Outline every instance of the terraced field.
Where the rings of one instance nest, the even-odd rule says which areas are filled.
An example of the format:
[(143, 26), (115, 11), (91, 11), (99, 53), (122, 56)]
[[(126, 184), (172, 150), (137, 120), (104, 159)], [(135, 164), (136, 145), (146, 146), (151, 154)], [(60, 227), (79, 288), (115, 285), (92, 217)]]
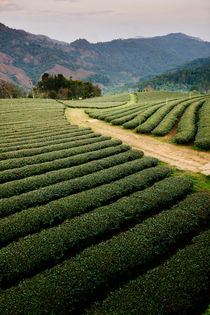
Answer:
[[(146, 97), (141, 93), (138, 94), (138, 98), (133, 102), (128, 102), (123, 105), (110, 107), (110, 105), (105, 108), (91, 108), (84, 110), (91, 118), (103, 120), (113, 125), (120, 125), (127, 129), (133, 129), (136, 133), (147, 134), (151, 134), (155, 136), (164, 136), (170, 133), (171, 130), (174, 130), (173, 135), (171, 138), (172, 142), (179, 144), (190, 144), (194, 143), (197, 148), (206, 150), (210, 149), (210, 100), (209, 96), (198, 95), (196, 96), (189, 96), (187, 93), (183, 98), (183, 94), (175, 94), (165, 93), (151, 92), (147, 100), (145, 101)], [(152, 94), (159, 96), (159, 100), (153, 100)]]
[[(0, 263), (0, 314), (153, 314), (155, 309), (155, 314), (199, 314), (208, 306), (208, 280), (209, 258), (206, 251), (210, 244), (209, 231), (210, 197), (205, 191), (195, 192), (192, 179), (182, 176), (175, 176), (171, 168), (161, 165), (155, 157), (145, 157), (142, 151), (132, 149), (119, 140), (93, 132), (90, 128), (84, 128), (69, 124), (64, 115), (64, 106), (59, 102), (44, 100), (0, 100), (0, 127)], [(133, 107), (133, 113), (139, 107)]]

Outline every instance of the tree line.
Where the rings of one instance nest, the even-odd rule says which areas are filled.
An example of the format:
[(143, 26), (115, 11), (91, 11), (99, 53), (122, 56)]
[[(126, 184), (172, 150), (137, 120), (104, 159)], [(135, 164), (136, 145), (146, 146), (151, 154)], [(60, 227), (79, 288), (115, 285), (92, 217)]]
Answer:
[(51, 75), (47, 73), (43, 73), (41, 80), (37, 84), (33, 91), (36, 96), (46, 97), (56, 99), (72, 99), (85, 98), (89, 98), (101, 95), (101, 90), (98, 86), (94, 86), (90, 81), (85, 82), (81, 80), (73, 80), (72, 77), (68, 79), (61, 74), (55, 75)]
[(61, 74), (53, 75), (46, 73), (44, 73), (41, 78), (33, 89), (28, 94), (22, 89), (16, 85), (12, 83), (7, 82), (0, 80), (0, 98), (14, 98), (27, 97), (25, 96), (32, 97), (41, 98), (64, 99), (78, 99), (82, 98), (82, 99), (94, 97), (101, 96), (101, 89), (97, 86), (93, 85), (90, 81), (85, 82), (81, 80), (73, 80), (72, 77), (68, 79)]
[(0, 80), (0, 98), (15, 98), (26, 97), (27, 95), (25, 91), (13, 83)]

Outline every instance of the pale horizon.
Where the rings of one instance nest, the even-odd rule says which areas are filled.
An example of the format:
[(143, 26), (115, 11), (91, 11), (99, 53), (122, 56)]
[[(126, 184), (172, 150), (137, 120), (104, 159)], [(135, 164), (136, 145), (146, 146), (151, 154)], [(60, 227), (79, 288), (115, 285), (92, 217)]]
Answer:
[(170, 0), (132, 0), (128, 1), (124, 0), (117, 0), (114, 2), (110, 0), (100, 3), (96, 0), (48, 0), (44, 1), (40, 0), (33, 1), (27, 0), (0, 0), (0, 22), (11, 28), (21, 29), (31, 33), (49, 36), (50, 38), (70, 43), (82, 37), (92, 43), (109, 41), (122, 38), (122, 39), (133, 38), (141, 36), (145, 38), (166, 35), (170, 33), (183, 33), (189, 36), (197, 37), (205, 41), (210, 41), (210, 2), (207, 0), (178, 0), (174, 2)]

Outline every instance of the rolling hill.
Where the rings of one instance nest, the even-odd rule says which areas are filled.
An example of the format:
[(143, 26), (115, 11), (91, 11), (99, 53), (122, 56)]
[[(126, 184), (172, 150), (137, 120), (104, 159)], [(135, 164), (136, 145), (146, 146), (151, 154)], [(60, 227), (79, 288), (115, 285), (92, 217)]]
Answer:
[(121, 39), (93, 44), (84, 39), (79, 39), (71, 43), (65, 43), (53, 40), (45, 36), (31, 34), (22, 30), (12, 29), (0, 23), (0, 79), (8, 81), (12, 81), (28, 88), (35, 84), (40, 77), (45, 72), (57, 74), (61, 73), (68, 77), (71, 76), (75, 79), (85, 79), (101, 85), (105, 91), (114, 86), (121, 86), (127, 83), (132, 83), (147, 79), (180, 66), (197, 58), (207, 58), (210, 54), (210, 43), (199, 40), (181, 33), (176, 33), (150, 38), (141, 38)]
[(188, 91), (194, 88), (202, 92), (208, 92), (209, 88), (210, 76), (210, 69), (209, 71), (210, 63), (210, 57), (206, 58), (199, 58), (192, 61), (176, 67), (170, 70), (165, 73), (149, 78), (145, 80), (143, 79), (138, 82), (134, 83), (129, 83), (122, 86), (115, 86), (110, 88), (110, 92), (114, 93), (135, 92), (138, 90), (143, 90), (150, 85), (154, 89), (159, 90), (182, 91)]
[(179, 90), (185, 90), (196, 89), (202, 92), (207, 92), (210, 88), (210, 56), (209, 58), (199, 59), (191, 63), (185, 65), (182, 69), (169, 73), (163, 74), (154, 78), (150, 79), (138, 84), (139, 89), (143, 89), (150, 84), (152, 88), (156, 89)]

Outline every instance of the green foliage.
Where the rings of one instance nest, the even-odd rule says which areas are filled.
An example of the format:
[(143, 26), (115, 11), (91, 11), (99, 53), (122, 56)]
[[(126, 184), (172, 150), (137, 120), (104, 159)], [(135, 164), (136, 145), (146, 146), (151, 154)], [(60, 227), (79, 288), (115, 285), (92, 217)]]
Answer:
[[(69, 136), (71, 136), (71, 132), (77, 133), (78, 129), (79, 128), (67, 128), (69, 129), (63, 128), (58, 129), (60, 130), (51, 131), (50, 133), (50, 130), (44, 131), (44, 130), (37, 134), (31, 134), (31, 133), (26, 135), (16, 134), (16, 137), (10, 138), (8, 137), (1, 140), (2, 146), (3, 147), (8, 147), (18, 145), (23, 145), (23, 144), (27, 145), (27, 144), (31, 145), (35, 143), (41, 143), (45, 141), (45, 139), (47, 143), (52, 140), (59, 140), (62, 138), (66, 139), (65, 138)], [(89, 130), (90, 135), (93, 132)]]
[[(113, 147), (104, 149), (97, 151), (92, 154), (93, 161), (84, 164), (84, 155), (77, 156), (78, 164), (81, 160), (82, 163), (77, 166), (73, 167), (69, 167), (62, 169), (61, 168), (55, 171), (49, 171), (41, 175), (33, 176), (18, 180), (11, 181), (0, 185), (0, 198), (8, 198), (14, 195), (18, 195), (33, 190), (60, 182), (89, 174), (106, 168), (133, 160), (142, 157), (143, 152), (139, 151), (133, 151), (124, 145)], [(90, 159), (90, 153), (88, 153), (88, 158), (85, 159)]]
[(33, 156), (44, 153), (66, 149), (83, 146), (87, 144), (95, 143), (110, 139), (111, 138), (104, 137), (99, 134), (91, 133), (89, 133), (89, 130), (87, 135), (85, 135), (85, 132), (81, 133), (81, 139), (74, 139), (77, 137), (72, 137), (72, 141), (67, 141), (62, 143), (61, 139), (61, 143), (48, 145), (48, 146), (39, 147), (19, 150), (14, 150), (6, 152), (1, 153), (1, 160), (5, 160), (7, 159), (24, 157)]
[[(171, 169), (157, 166), (157, 158), (143, 157), (143, 152), (131, 150), (119, 140), (115, 140), (94, 133), (89, 129), (70, 125), (65, 118), (63, 103), (51, 100), (27, 99), (5, 100), (0, 101), (0, 113), (2, 118), (0, 124), (1, 157), (0, 164), (0, 197), (1, 214), (0, 223), (0, 313), (8, 314), (39, 313), (82, 313), (82, 309), (87, 306), (86, 302), (103, 298), (103, 294), (137, 276), (154, 265), (158, 265), (181, 246), (185, 246), (189, 239), (204, 228), (209, 217), (209, 200), (207, 195), (191, 195), (177, 206), (177, 202), (192, 191), (194, 179), (172, 176), (166, 179), (171, 173)], [(111, 114), (122, 115), (121, 119), (140, 109), (144, 112), (151, 107), (160, 105), (175, 97), (175, 93), (153, 92), (132, 95), (126, 104), (119, 103), (129, 95), (106, 97), (113, 101), (107, 104), (102, 97), (86, 101), (92, 107), (103, 104), (102, 115)], [(182, 302), (186, 304), (187, 296), (191, 297), (191, 290)], [(195, 264), (199, 262), (196, 255)], [(195, 294), (195, 300), (200, 293)]]
[(192, 102), (193, 101), (188, 101), (178, 105), (169, 112), (158, 125), (151, 133), (155, 135), (162, 136), (168, 134), (168, 133), (185, 110)]
[(10, 82), (7, 82), (0, 80), (0, 98), (19, 98), (24, 97), (26, 96), (26, 92), (16, 85)]
[(205, 100), (207, 101), (205, 102), (200, 110), (199, 117), (198, 125), (198, 129), (195, 140), (194, 144), (199, 148), (209, 150), (210, 148), (210, 102), (209, 100)]
[(142, 114), (142, 112), (135, 117), (135, 118), (130, 120), (127, 122), (123, 124), (123, 127), (127, 129), (133, 129), (137, 127), (137, 126), (141, 124), (147, 119), (161, 107), (163, 106), (163, 103), (161, 103), (161, 104), (149, 107), (149, 108), (144, 110)]
[[(117, 153), (125, 151), (128, 149), (128, 146), (122, 145), (120, 140), (114, 140), (109, 141), (110, 137), (106, 137), (101, 139), (101, 143), (93, 143), (91, 146), (87, 144), (85, 147), (72, 148), (55, 151), (50, 152), (27, 157), (20, 158), (16, 158), (0, 161), (0, 170), (7, 170), (10, 172), (5, 174), (1, 177), (0, 182), (6, 181), (2, 178), (6, 178), (7, 176), (6, 174), (10, 174), (9, 177), (10, 178), (16, 179), (21, 178), (18, 171), (18, 169), (16, 173), (17, 177), (14, 175), (13, 177), (9, 169), (20, 168), (22, 169), (23, 174), (26, 169), (21, 168), (27, 166), (25, 167), (35, 164), (43, 163), (43, 169), (47, 165), (46, 171), (53, 170), (57, 169), (58, 165), (61, 168), (67, 167), (71, 165), (70, 161), (74, 161), (65, 159), (67, 158), (76, 155), (79, 155), (87, 152), (96, 151), (95, 153), (97, 157), (100, 156), (100, 150), (106, 149), (108, 155), (110, 151), (117, 154)], [(31, 171), (31, 173), (26, 173), (30, 176), (36, 174), (36, 167), (39, 167), (41, 165), (36, 165), (35, 168), (31, 168), (31, 170), (35, 170), (35, 172)], [(53, 165), (53, 164), (44, 164), (44, 162), (49, 162), (54, 161), (54, 165), (51, 169), (49, 165)], [(79, 160), (82, 156), (78, 156)], [(90, 159), (90, 153), (89, 156)]]
[(177, 143), (182, 144), (188, 143), (194, 139), (196, 132), (196, 119), (197, 113), (200, 107), (203, 105), (204, 101), (202, 100), (203, 101), (198, 101), (193, 103), (187, 108), (182, 117), (178, 125), (178, 129), (177, 133), (173, 139), (173, 141)]
[(47, 73), (44, 73), (41, 80), (37, 84), (35, 91), (37, 96), (43, 95), (46, 97), (54, 99), (60, 98), (61, 99), (68, 99), (89, 98), (101, 95), (101, 90), (98, 86), (94, 86), (91, 82), (84, 82), (81, 80), (73, 80), (71, 76), (70, 79), (65, 78), (62, 74), (55, 75), (51, 75)]
[(201, 233), (198, 237), (194, 237), (190, 245), (179, 251), (162, 265), (154, 269), (150, 270), (144, 275), (130, 282), (120, 289), (113, 292), (101, 303), (94, 304), (85, 314), (108, 314), (151, 314), (156, 313), (162, 315), (170, 313), (177, 314), (194, 314), (196, 308), (199, 308), (201, 301), (208, 295), (208, 278), (206, 274), (206, 270), (209, 266), (209, 261), (207, 253), (210, 243), (210, 231)]
[(92, 130), (88, 129), (84, 129), (80, 130), (78, 129), (73, 131), (69, 131), (69, 133), (65, 135), (60, 135), (56, 137), (48, 137), (50, 138), (44, 137), (46, 138), (37, 139), (31, 143), (27, 143), (27, 139), (24, 143), (16, 142), (11, 143), (3, 144), (0, 150), (0, 153), (7, 152), (32, 149), (39, 148), (47, 147), (52, 145), (63, 144), (82, 139), (87, 138), (87, 136), (91, 138), (91, 137), (100, 136), (100, 134), (94, 134)]
[(156, 111), (142, 124), (138, 126), (135, 130), (138, 133), (148, 133), (152, 131), (162, 120), (174, 107), (183, 102), (187, 100), (186, 99), (182, 100), (176, 101), (173, 102), (165, 105), (166, 106), (161, 107)]
[[(135, 174), (123, 177), (123, 178), (107, 184), (72, 195), (51, 202), (43, 206), (28, 209), (7, 217), (0, 220), (1, 224), (0, 235), (0, 244), (7, 242), (17, 237), (26, 235), (40, 230), (44, 227), (48, 227), (54, 225), (58, 217), (60, 221), (73, 218), (75, 216), (80, 215), (93, 209), (102, 206), (137, 190), (139, 186), (139, 174), (135, 172)], [(138, 162), (141, 166), (141, 170), (152, 167), (157, 165), (157, 159), (151, 158), (143, 158)]]
[[(17, 310), (23, 310), (28, 313), (33, 312), (53, 312), (57, 313), (61, 312), (73, 312), (78, 303), (85, 303), (92, 296), (96, 293), (99, 288), (108, 289), (111, 283), (121, 277), (125, 277), (133, 270), (147, 265), (159, 257), (163, 257), (171, 250), (177, 247), (178, 243), (194, 233), (198, 232), (201, 227), (200, 210), (204, 213), (204, 209), (197, 210), (193, 213), (179, 209), (175, 209), (166, 211), (144, 221), (128, 231), (119, 234), (104, 242), (86, 249), (76, 256), (66, 260), (62, 263), (37, 275), (32, 278), (26, 279), (18, 285), (7, 290), (0, 297), (0, 310), (7, 310), (8, 313)], [(206, 220), (210, 212), (206, 210)]]
[[(84, 143), (84, 145), (67, 150), (66, 155), (67, 157), (64, 158), (63, 150), (59, 151), (57, 158), (53, 153), (52, 157), (49, 153), (44, 156), (48, 162), (41, 163), (43, 158), (42, 154), (38, 156), (39, 164), (33, 163), (30, 165), (27, 164), (28, 158), (24, 159), (24, 158), (17, 162), (22, 163), (22, 167), (13, 169), (7, 169), (1, 172), (0, 177), (0, 183), (19, 179), (24, 178), (35, 175), (42, 174), (54, 170), (68, 167), (78, 165), (82, 163), (88, 162), (97, 158), (97, 156), (100, 157), (100, 150), (105, 149), (107, 150), (109, 147), (118, 146), (122, 143), (120, 140), (107, 140), (105, 136), (100, 138), (99, 143), (93, 143), (88, 145), (89, 142)], [(111, 148), (111, 152), (122, 152), (128, 150), (128, 146), (123, 146), (115, 149)], [(6, 160), (6, 165), (8, 165), (7, 162)], [(108, 149), (108, 154), (110, 152)]]
[(106, 170), (102, 170), (88, 175), (70, 180), (65, 180), (60, 183), (52, 184), (48, 186), (35, 190), (19, 195), (8, 198), (2, 199), (0, 201), (0, 217), (6, 216), (19, 211), (35, 206), (44, 204), (52, 200), (54, 200), (85, 190), (119, 179), (125, 176), (136, 172), (143, 168), (138, 159), (126, 163), (111, 167)]
[(130, 97), (129, 94), (121, 94), (117, 95), (111, 95), (100, 97), (96, 97), (89, 99), (82, 100), (64, 101), (63, 102), (67, 107), (78, 108), (92, 108), (97, 109), (112, 108), (116, 107), (123, 105), (128, 102)]
[[(110, 232), (116, 231), (127, 222), (132, 220), (136, 217), (138, 221), (142, 219), (148, 211), (154, 212), (160, 210), (160, 206), (166, 205), (182, 195), (186, 187), (182, 187), (179, 191), (171, 189), (175, 183), (173, 180), (172, 186), (168, 185), (171, 193), (168, 198), (164, 199), (160, 197), (160, 192), (164, 191), (165, 186), (161, 182), (155, 185), (147, 191), (138, 192), (138, 199), (137, 194), (122, 198), (115, 202), (102, 208), (97, 209), (81, 216), (75, 217), (74, 219), (65, 221), (60, 225), (50, 229), (44, 230), (37, 234), (30, 235), (21, 239), (17, 243), (12, 243), (0, 251), (0, 287), (2, 282), (16, 279), (20, 280), (23, 276), (37, 268), (47, 267), (48, 263), (57, 262), (64, 257), (67, 251), (71, 250), (76, 247), (78, 250), (84, 246), (84, 242), (89, 243), (93, 237), (99, 237)], [(138, 182), (133, 183), (133, 188), (140, 190), (145, 189), (148, 185), (165, 177), (171, 173), (170, 169), (162, 167), (153, 167), (142, 171), (129, 178)], [(150, 192), (154, 195), (154, 200), (152, 204), (148, 196)], [(23, 250), (26, 254), (22, 255)], [(154, 191), (158, 191), (157, 195)], [(45, 254), (47, 250), (48, 255)]]
[(209, 79), (210, 73), (210, 58), (206, 58), (207, 64), (191, 68), (189, 63), (189, 68), (187, 68), (170, 73), (163, 74), (154, 78), (147, 80), (148, 81), (138, 83), (138, 87), (143, 90), (147, 85), (151, 85), (153, 89), (178, 90), (193, 91), (208, 92), (210, 85)]

